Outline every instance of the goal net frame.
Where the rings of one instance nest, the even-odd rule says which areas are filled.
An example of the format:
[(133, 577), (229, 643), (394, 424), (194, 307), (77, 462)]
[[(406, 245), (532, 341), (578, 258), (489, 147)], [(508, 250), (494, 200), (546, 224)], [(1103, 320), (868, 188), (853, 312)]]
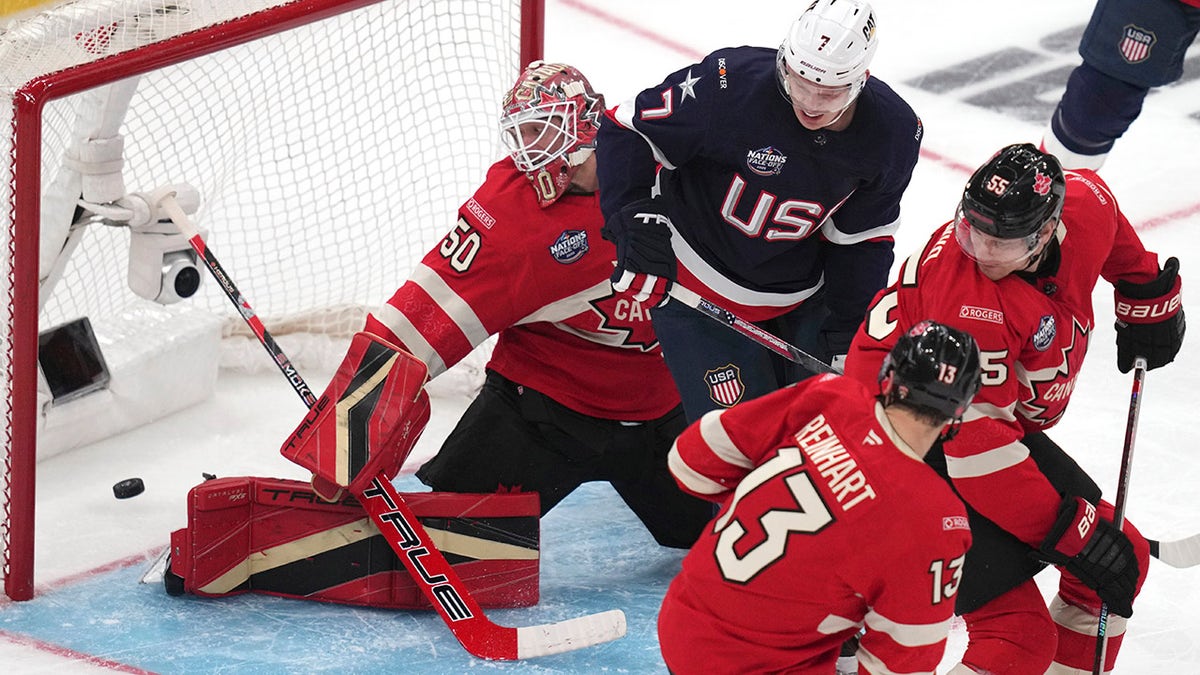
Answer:
[[(0, 310), (5, 347), (0, 355), (0, 412), (5, 418), (3, 445), (4, 476), (0, 478), (0, 531), (5, 595), (14, 600), (28, 600), (34, 596), (34, 513), (40, 415), (44, 402), (39, 400), (39, 330), (42, 308), (39, 302), (42, 195), (46, 188), (43, 148), (43, 114), (48, 104), (122, 79), (142, 75), (376, 5), (412, 5), (402, 0), (300, 0), (277, 2), (226, 21), (177, 34), (156, 42), (33, 75), (20, 81), (0, 81), (10, 99), (11, 119), (7, 191), (0, 185), (0, 201), (5, 202), (8, 252), (7, 261), (0, 261), (0, 278), (5, 282), (9, 311)], [(544, 28), (544, 0), (484, 0), (514, 5), (519, 24), (519, 45), (509, 45), (510, 55), (480, 54), (479, 58), (508, 58), (509, 77), (515, 78), (521, 66), (542, 56)], [(8, 29), (42, 19), (45, 12), (67, 6), (113, 4), (132, 0), (85, 0), (52, 3), (10, 18)], [(424, 249), (405, 252), (414, 264), (425, 253)], [(242, 0), (194, 0), (209, 3), (251, 4)], [(499, 157), (481, 157), (484, 167)], [(478, 148), (464, 148), (461, 152), (483, 154)], [(447, 229), (454, 221), (445, 218), (439, 226)], [(0, 23), (0, 44), (6, 37)], [(178, 0), (174, 5), (183, 5), (192, 0)], [(499, 98), (490, 104), (498, 110)]]

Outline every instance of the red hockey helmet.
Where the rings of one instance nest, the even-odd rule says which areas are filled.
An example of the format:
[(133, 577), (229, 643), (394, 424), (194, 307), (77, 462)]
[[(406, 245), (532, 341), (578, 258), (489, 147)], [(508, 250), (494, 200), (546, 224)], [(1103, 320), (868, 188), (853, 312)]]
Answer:
[(569, 65), (536, 61), (527, 66), (504, 99), (500, 128), (503, 141), (517, 168), (525, 173), (537, 192), (540, 205), (545, 207), (557, 200), (568, 188), (576, 168), (591, 156), (604, 107), (604, 97), (593, 90), (589, 82), (579, 70)]

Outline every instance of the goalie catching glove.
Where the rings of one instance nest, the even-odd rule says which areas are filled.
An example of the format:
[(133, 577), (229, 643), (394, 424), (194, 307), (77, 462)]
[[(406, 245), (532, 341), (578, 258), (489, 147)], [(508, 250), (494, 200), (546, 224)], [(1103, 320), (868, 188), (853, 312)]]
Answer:
[(1130, 618), (1139, 576), (1139, 566), (1131, 540), (1112, 523), (1099, 518), (1095, 506), (1080, 497), (1067, 497), (1061, 504), (1056, 522), (1039, 548), (1039, 558), (1064, 569), (1096, 592), (1112, 613)]
[(427, 366), (414, 356), (372, 334), (360, 332), (354, 335), (348, 352), (326, 389), (280, 450), (283, 456), (313, 472), (313, 488), (323, 498), (334, 502), (343, 488), (357, 494), (382, 472), (389, 480), (396, 475), (428, 422), (430, 413), (429, 398), (423, 387), (427, 379)]
[(619, 293), (631, 292), (634, 300), (658, 307), (668, 301), (670, 288), (676, 277), (676, 258), (671, 246), (670, 219), (663, 211), (661, 203), (653, 199), (642, 199), (627, 205), (609, 218), (601, 231), (602, 237), (616, 245), (617, 264), (611, 279), (614, 290)]
[(1172, 362), (1181, 347), (1185, 332), (1185, 320), (1181, 302), (1181, 281), (1178, 274), (1179, 260), (1172, 256), (1164, 264), (1157, 277), (1149, 282), (1138, 284), (1119, 279), (1115, 285), (1115, 295), (1117, 360), (1119, 372), (1128, 373), (1132, 368), (1135, 357), (1141, 356), (1147, 360), (1147, 369), (1154, 369)]

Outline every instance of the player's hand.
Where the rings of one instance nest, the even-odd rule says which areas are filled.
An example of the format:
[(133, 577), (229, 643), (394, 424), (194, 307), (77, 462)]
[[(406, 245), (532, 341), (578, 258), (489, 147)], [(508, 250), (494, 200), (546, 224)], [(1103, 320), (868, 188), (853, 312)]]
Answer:
[(601, 232), (603, 237), (617, 245), (617, 264), (611, 278), (614, 290), (620, 293), (632, 292), (634, 300), (659, 307), (667, 301), (670, 288), (676, 277), (676, 259), (670, 243), (670, 220), (657, 200), (645, 199), (628, 204), (609, 218)]
[(1138, 561), (1129, 538), (1112, 523), (1099, 518), (1093, 505), (1080, 497), (1067, 497), (1061, 504), (1056, 522), (1039, 548), (1040, 558), (1063, 568), (1096, 592), (1112, 613), (1130, 618), (1139, 575)]
[(1146, 358), (1148, 370), (1171, 363), (1181, 347), (1185, 332), (1185, 320), (1181, 302), (1181, 281), (1178, 274), (1179, 260), (1172, 256), (1164, 264), (1157, 277), (1149, 282), (1137, 284), (1122, 280), (1116, 282), (1115, 291), (1117, 363), (1119, 371), (1127, 374), (1132, 368), (1135, 357), (1140, 356)]

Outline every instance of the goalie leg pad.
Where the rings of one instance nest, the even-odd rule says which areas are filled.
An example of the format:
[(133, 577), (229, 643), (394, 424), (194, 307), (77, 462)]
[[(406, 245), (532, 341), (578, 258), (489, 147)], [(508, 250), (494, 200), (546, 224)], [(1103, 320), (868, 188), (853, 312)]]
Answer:
[[(188, 527), (172, 533), (171, 572), (183, 581), (183, 591), (199, 596), (216, 597), (250, 592), (327, 602), (395, 609), (429, 609), (433, 608), (357, 501), (349, 495), (334, 503), (325, 502), (304, 482), (269, 478), (238, 477), (211, 480), (194, 487), (188, 494)], [(469, 494), (426, 492), (403, 495), (481, 607), (523, 607), (539, 602), (539, 506), (536, 494)]]
[[(430, 413), (428, 394), (424, 390), (427, 374), (427, 366), (411, 354), (369, 333), (359, 332), (353, 338), (347, 354), (324, 392), (281, 448), (283, 456), (313, 472), (316, 485), (334, 485), (354, 491), (365, 489), (380, 472), (391, 478), (395, 476), (428, 422)], [(329, 491), (322, 488), (321, 495), (328, 495)]]

